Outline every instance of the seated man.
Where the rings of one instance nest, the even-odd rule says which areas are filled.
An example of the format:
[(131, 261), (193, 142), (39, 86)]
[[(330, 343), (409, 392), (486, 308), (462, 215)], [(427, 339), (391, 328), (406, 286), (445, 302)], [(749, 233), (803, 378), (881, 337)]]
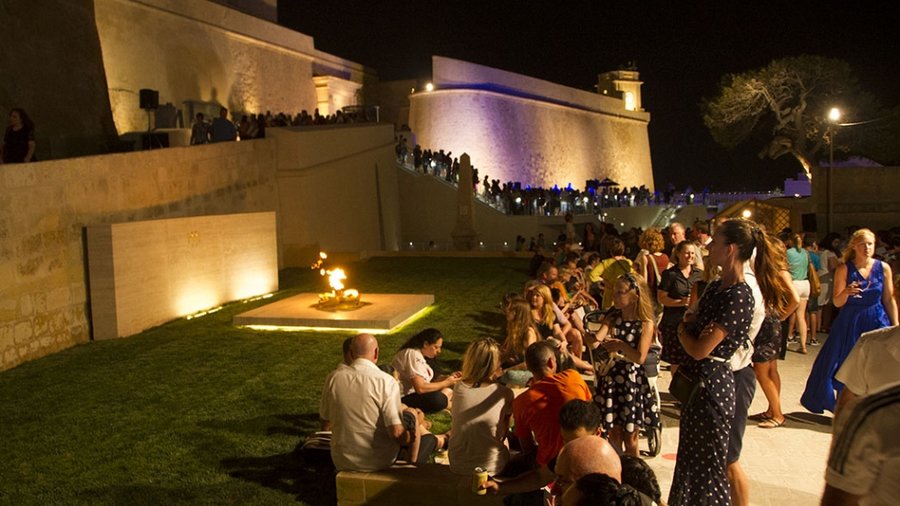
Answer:
[(849, 401), (839, 410), (834, 423), (834, 435), (825, 475), (826, 485), (821, 504), (825, 506), (852, 505), (860, 504), (871, 505), (883, 505), (896, 504), (900, 493), (900, 483), (897, 479), (900, 474), (900, 438), (896, 437), (900, 429), (900, 383), (894, 383), (875, 393)]
[(562, 408), (560, 412), (559, 419), (562, 439), (566, 443), (583, 436), (594, 435), (601, 435), (602, 417), (602, 412), (595, 402), (576, 399), (567, 402)]
[(374, 471), (387, 468), (396, 460), (402, 445), (414, 444), (417, 431), (415, 415), (411, 424), (402, 420), (399, 386), (394, 378), (380, 370), (377, 366), (379, 351), (377, 340), (371, 334), (361, 334), (353, 338), (349, 351), (353, 360), (349, 366), (342, 364), (326, 378), (320, 404), (320, 416), (324, 426), (332, 428), (331, 456), (337, 470)]
[(604, 474), (612, 478), (617, 482), (621, 482), (621, 474), (622, 470), (620, 457), (612, 446), (604, 439), (598, 436), (584, 436), (567, 443), (560, 452), (556, 462), (555, 471), (557, 478), (554, 489), (557, 495), (562, 495), (578, 480), (584, 476), (595, 473)]
[(554, 480), (553, 462), (564, 444), (560, 424), (560, 412), (565, 404), (574, 399), (588, 402), (591, 398), (590, 391), (578, 372), (572, 369), (557, 372), (558, 356), (555, 349), (548, 343), (540, 341), (530, 345), (526, 351), (526, 364), (533, 377), (531, 386), (513, 401), (513, 417), (515, 421), (515, 432), (525, 456), (534, 456), (536, 468), (514, 478), (500, 481), (489, 480), (484, 487), (496, 493), (509, 494), (528, 494), (519, 502), (540, 504), (543, 499), (542, 488)]

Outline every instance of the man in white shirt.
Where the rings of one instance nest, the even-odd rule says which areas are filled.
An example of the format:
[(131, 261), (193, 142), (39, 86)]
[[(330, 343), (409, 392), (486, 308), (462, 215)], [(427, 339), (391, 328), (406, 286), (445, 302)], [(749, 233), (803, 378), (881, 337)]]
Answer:
[(844, 386), (838, 397), (835, 412), (835, 417), (843, 405), (855, 398), (864, 396), (889, 384), (900, 382), (900, 327), (892, 326), (864, 333), (860, 337), (836, 374), (835, 379), (841, 382)]
[(332, 428), (331, 453), (336, 469), (369, 472), (387, 468), (394, 463), (402, 445), (411, 443), (415, 438), (415, 423), (409, 431), (402, 421), (399, 385), (393, 377), (380, 370), (377, 366), (379, 351), (377, 340), (371, 334), (361, 334), (353, 338), (350, 347), (350, 356), (353, 360), (349, 366), (341, 365), (326, 378), (320, 404), (320, 416), (324, 425), (328, 424)]
[(835, 416), (834, 435), (825, 475), (826, 485), (821, 504), (827, 506), (867, 505), (878, 506), (895, 505), (900, 494), (900, 483), (897, 479), (900, 474), (900, 438), (896, 437), (900, 429), (900, 382), (866, 396), (854, 399), (846, 404)]

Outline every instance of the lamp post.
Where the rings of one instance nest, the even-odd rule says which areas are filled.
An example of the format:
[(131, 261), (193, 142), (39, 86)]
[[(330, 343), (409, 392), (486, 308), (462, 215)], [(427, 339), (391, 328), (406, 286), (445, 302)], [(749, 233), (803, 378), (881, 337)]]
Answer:
[(831, 232), (833, 223), (833, 184), (834, 150), (834, 139), (835, 129), (841, 117), (841, 111), (836, 107), (832, 107), (829, 112), (828, 116), (829, 126), (828, 134), (829, 140), (829, 163), (828, 174), (826, 180), (826, 224), (827, 232)]

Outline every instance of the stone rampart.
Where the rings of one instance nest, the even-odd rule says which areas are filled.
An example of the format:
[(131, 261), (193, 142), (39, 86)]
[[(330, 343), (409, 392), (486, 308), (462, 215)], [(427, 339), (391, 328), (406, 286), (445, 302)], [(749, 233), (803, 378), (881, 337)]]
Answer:
[(260, 140), (69, 159), (25, 164), (0, 166), (0, 279), (4, 280), (0, 293), (0, 370), (90, 340), (83, 236), (85, 226), (161, 218), (276, 210), (275, 140)]
[[(409, 123), (417, 142), (425, 149), (443, 149), (458, 155), (464, 151), (469, 153), (481, 179), (485, 175), (502, 182), (516, 181), (535, 186), (572, 185), (583, 189), (586, 180), (608, 177), (627, 187), (645, 185), (652, 190), (653, 182), (648, 133), (649, 113), (625, 110), (622, 101), (498, 70), (448, 59), (435, 57), (436, 90), (429, 92), (419, 92), (410, 96)], [(443, 69), (448, 64), (453, 71)]]

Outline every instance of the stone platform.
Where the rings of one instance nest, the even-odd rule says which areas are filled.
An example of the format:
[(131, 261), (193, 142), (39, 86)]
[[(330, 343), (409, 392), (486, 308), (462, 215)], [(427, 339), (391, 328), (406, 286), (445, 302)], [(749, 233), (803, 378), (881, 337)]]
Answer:
[(432, 294), (386, 294), (362, 293), (360, 308), (352, 310), (323, 310), (316, 307), (319, 299), (317, 293), (302, 293), (234, 316), (234, 325), (262, 328), (291, 327), (296, 328), (308, 328), (320, 330), (355, 330), (373, 333), (386, 333), (413, 317), (435, 302)]

